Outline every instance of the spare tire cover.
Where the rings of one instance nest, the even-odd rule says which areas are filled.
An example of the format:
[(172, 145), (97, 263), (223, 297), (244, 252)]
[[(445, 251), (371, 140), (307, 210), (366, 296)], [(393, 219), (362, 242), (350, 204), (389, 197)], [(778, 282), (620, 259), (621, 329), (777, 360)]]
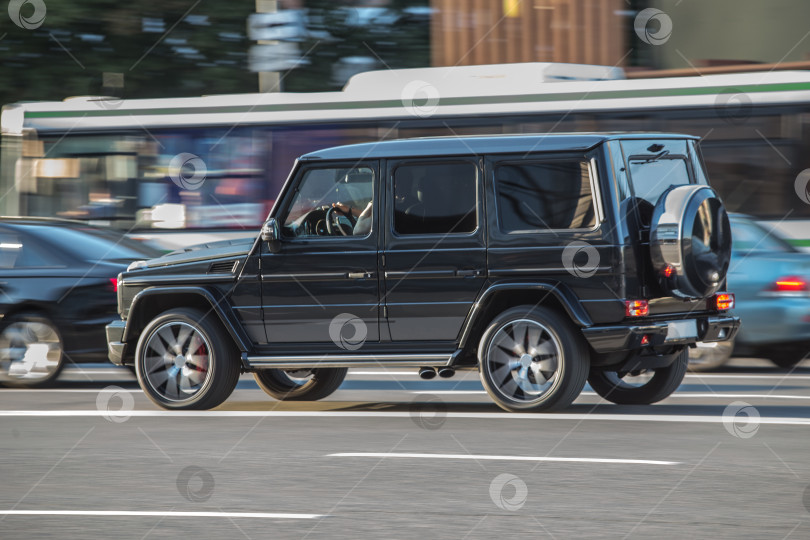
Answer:
[(650, 252), (654, 270), (659, 278), (659, 283), (666, 293), (685, 298), (704, 298), (715, 293), (724, 281), (728, 269), (731, 252), (731, 230), (727, 213), (719, 197), (713, 189), (704, 185), (683, 185), (670, 187), (660, 198), (653, 212), (650, 235)]

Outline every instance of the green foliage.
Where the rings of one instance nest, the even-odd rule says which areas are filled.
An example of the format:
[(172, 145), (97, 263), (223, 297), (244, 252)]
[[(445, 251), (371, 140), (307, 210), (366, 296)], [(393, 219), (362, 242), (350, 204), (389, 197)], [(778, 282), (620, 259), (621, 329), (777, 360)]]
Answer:
[[(254, 92), (258, 90), (258, 76), (247, 68), (248, 50), (254, 43), (246, 37), (247, 17), (256, 10), (254, 1), (233, 2), (182, 0), (143, 1), (87, 0), (44, 0), (47, 10), (45, 21), (39, 28), (27, 30), (14, 25), (5, 11), (8, 2), (3, 2), (0, 49), (0, 104), (36, 100), (59, 100), (72, 95), (116, 95), (128, 98), (172, 97), (211, 94)], [(340, 87), (332, 79), (332, 65), (345, 56), (378, 57), (391, 68), (429, 66), (429, 23), (398, 24), (386, 29), (350, 27), (335, 12), (341, 3), (323, 0), (311, 0), (305, 4), (335, 39), (312, 39), (300, 44), (302, 55), (309, 50), (308, 63), (286, 74), (283, 85), (285, 90), (320, 91)], [(121, 73), (124, 78), (124, 90), (103, 86), (103, 73)], [(391, 4), (396, 9), (414, 5), (425, 6), (428, 0), (397, 0)], [(23, 15), (30, 15), (34, 8), (29, 4), (23, 6)]]
[(109, 93), (111, 88), (103, 88), (103, 72), (124, 74), (124, 97), (158, 97), (253, 91), (257, 89), (256, 75), (247, 70), (247, 50), (250, 44), (246, 36), (246, 18), (254, 9), (253, 2), (201, 2), (189, 11), (195, 3), (188, 0), (137, 1), (123, 2), (107, 0), (46, 0), (47, 12), (45, 22), (38, 29), (26, 30), (10, 23), (2, 25), (6, 35), (0, 43), (0, 78), (4, 83), (0, 89), (0, 103), (24, 100), (58, 100), (67, 96)]

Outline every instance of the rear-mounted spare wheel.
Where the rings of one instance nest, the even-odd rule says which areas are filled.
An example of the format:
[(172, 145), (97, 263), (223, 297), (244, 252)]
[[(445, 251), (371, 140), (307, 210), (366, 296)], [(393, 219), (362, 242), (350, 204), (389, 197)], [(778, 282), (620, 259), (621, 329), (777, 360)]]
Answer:
[(704, 185), (683, 185), (670, 187), (660, 198), (653, 212), (650, 235), (650, 252), (654, 270), (665, 293), (684, 298), (705, 298), (717, 292), (724, 280), (728, 269), (731, 251), (731, 230), (727, 213), (719, 197), (713, 189)]

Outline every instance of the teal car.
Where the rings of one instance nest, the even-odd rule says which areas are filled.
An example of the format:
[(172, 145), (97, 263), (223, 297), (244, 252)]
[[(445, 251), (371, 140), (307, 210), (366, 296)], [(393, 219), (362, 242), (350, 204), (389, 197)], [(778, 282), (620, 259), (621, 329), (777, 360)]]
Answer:
[(732, 342), (700, 343), (690, 351), (690, 369), (698, 371), (717, 368), (727, 362), (732, 354), (767, 358), (779, 367), (791, 368), (810, 355), (810, 253), (803, 252), (794, 247), (775, 232), (757, 223), (750, 217), (738, 214), (730, 214), (732, 233), (732, 253), (728, 276), (728, 286), (736, 295), (735, 314), (741, 318), (741, 328)]

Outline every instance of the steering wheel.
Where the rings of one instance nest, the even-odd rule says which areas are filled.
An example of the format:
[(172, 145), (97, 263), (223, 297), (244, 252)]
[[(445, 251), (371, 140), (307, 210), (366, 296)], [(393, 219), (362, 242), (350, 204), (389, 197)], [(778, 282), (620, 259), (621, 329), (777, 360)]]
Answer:
[(340, 216), (336, 215), (337, 208), (331, 207), (326, 211), (325, 219), (327, 230), (330, 235), (335, 235), (335, 228), (344, 236), (349, 236), (353, 233), (351, 229), (339, 220)]

